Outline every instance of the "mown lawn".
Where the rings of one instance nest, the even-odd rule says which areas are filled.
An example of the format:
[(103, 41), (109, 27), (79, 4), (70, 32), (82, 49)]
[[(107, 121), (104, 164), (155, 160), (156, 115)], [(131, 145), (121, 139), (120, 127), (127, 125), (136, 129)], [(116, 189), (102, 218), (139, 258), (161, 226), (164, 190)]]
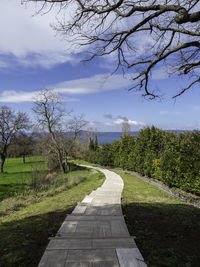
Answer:
[(138, 178), (132, 175), (118, 171), (115, 171), (124, 179), (124, 188), (122, 198), (122, 206), (128, 228), (131, 235), (136, 237), (136, 242), (140, 250), (143, 255), (148, 266), (157, 267), (167, 266), (170, 267), (194, 267), (199, 266), (200, 262), (200, 209), (184, 203), (151, 185), (144, 182)]
[[(35, 188), (28, 189), (28, 175), (27, 177), (26, 190), (17, 190), (17, 193), (8, 198), (4, 199), (0, 203), (0, 266), (31, 266), (37, 266), (49, 240), (48, 238), (55, 235), (67, 214), (70, 214), (78, 202), (82, 200), (85, 196), (102, 184), (104, 179), (104, 175), (96, 171), (84, 169), (78, 169), (63, 175), (58, 175), (50, 176), (50, 180), (48, 183), (40, 184)], [(7, 180), (11, 179), (7, 175)], [(10, 166), (10, 174), (12, 169)]]
[(17, 194), (24, 191), (32, 184), (34, 177), (34, 173), (38, 171), (40, 172), (40, 177), (41, 175), (45, 176), (48, 172), (46, 166), (45, 161), (43, 157), (28, 157), (26, 158), (26, 162), (24, 165), (22, 158), (10, 158), (6, 159), (4, 167), (4, 172), (2, 175), (0, 172), (0, 200)]

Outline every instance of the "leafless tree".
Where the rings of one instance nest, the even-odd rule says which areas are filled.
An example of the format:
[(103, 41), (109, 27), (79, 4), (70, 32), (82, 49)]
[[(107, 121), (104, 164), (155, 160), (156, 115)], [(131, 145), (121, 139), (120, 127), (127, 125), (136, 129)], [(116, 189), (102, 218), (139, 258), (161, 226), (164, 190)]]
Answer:
[(1, 159), (0, 172), (3, 173), (3, 169), (4, 165), (7, 155), (8, 146), (9, 146), (13, 138), (22, 130), (30, 129), (30, 125), (29, 120), (26, 114), (22, 112), (16, 112), (8, 107), (6, 106), (1, 106), (0, 109), (0, 155)]
[[(45, 90), (40, 91), (35, 99), (33, 109), (34, 113), (36, 114), (38, 123), (43, 129), (45, 131), (47, 130), (51, 139), (52, 144), (56, 152), (60, 168), (60, 169), (64, 174), (66, 171), (65, 166), (65, 162), (63, 156), (62, 138), (63, 134), (63, 127), (64, 119), (65, 117), (70, 115), (70, 111), (66, 113), (63, 109), (58, 95), (53, 92), (54, 91), (47, 89), (43, 89)], [(47, 144), (47, 148), (49, 144)]]
[(64, 174), (67, 170), (67, 158), (71, 153), (75, 146), (76, 141), (82, 129), (86, 125), (86, 121), (84, 120), (83, 115), (80, 115), (72, 117), (71, 116), (72, 111), (68, 111), (64, 110), (60, 97), (53, 90), (45, 89), (40, 91), (34, 102), (33, 110), (37, 117), (38, 125), (42, 126), (43, 130), (48, 131), (51, 142), (46, 142), (46, 146), (52, 155), (51, 157), (56, 154), (58, 161), (60, 169)]
[(132, 74), (133, 85), (129, 89), (142, 90), (144, 96), (154, 98), (160, 95), (152, 86), (152, 73), (158, 68), (165, 69), (169, 76), (176, 74), (187, 78), (188, 84), (183, 87), (178, 88), (173, 97), (179, 96), (196, 84), (199, 84), (200, 80), (199, 70), (200, 66), (200, 43), (199, 39), (200, 35), (200, 0), (194, 0), (102, 0), (100, 1), (94, 0), (24, 0), (24, 2), (40, 2), (41, 10), (46, 11), (50, 10), (55, 6), (60, 4), (60, 9), (67, 13), (71, 9), (71, 16), (61, 19), (56, 27), (57, 31), (65, 35), (67, 40), (71, 40), (76, 44), (83, 46), (90, 45), (90, 49), (91, 55), (88, 60), (95, 58), (93, 57), (114, 55), (116, 59), (116, 72), (120, 67), (124, 71)]
[(81, 137), (81, 133), (83, 129), (87, 124), (88, 122), (84, 119), (84, 115), (82, 114), (79, 115), (71, 117), (73, 118), (67, 122), (68, 138), (65, 138), (65, 143), (68, 143), (68, 145), (65, 145), (65, 151), (66, 155), (76, 156), (78, 150), (80, 150), (81, 142), (82, 142)]
[(73, 139), (75, 139), (80, 136), (82, 129), (86, 126), (88, 122), (84, 119), (84, 115), (83, 114), (79, 114), (81, 115), (73, 116), (73, 118), (68, 122), (68, 126), (69, 132), (71, 132), (73, 136)]
[(122, 136), (125, 137), (130, 135), (131, 128), (128, 122), (128, 119), (124, 119), (124, 121), (122, 123)]

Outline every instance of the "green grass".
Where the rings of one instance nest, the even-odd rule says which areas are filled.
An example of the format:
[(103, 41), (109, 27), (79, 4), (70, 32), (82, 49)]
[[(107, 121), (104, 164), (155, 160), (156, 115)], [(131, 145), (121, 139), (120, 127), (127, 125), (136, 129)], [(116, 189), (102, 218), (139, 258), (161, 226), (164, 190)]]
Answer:
[(124, 188), (122, 198), (122, 206), (128, 228), (131, 235), (136, 237), (136, 242), (149, 267), (154, 266), (159, 267), (163, 266), (174, 267), (182, 267), (199, 266), (200, 258), (200, 244), (199, 240), (200, 226), (200, 209), (184, 203), (153, 186), (144, 182), (135, 176), (123, 172), (117, 171), (118, 174), (120, 174), (124, 181)]
[(26, 162), (27, 163), (23, 164), (22, 158), (18, 158), (6, 159), (4, 167), (4, 173), (0, 175), (0, 200), (17, 194), (24, 191), (31, 185), (33, 178), (33, 174), (36, 169), (38, 169), (39, 170), (41, 175), (45, 176), (48, 172), (46, 168), (46, 166), (44, 158), (40, 157), (27, 157)]
[[(37, 266), (49, 240), (48, 238), (55, 235), (67, 214), (70, 214), (78, 202), (82, 200), (85, 196), (101, 185), (104, 179), (104, 175), (96, 171), (81, 168), (63, 175), (51, 175), (47, 183), (42, 184), (36, 189), (30, 188), (28, 176), (26, 182), (26, 190), (17, 190), (17, 193), (8, 198), (4, 199), (0, 203), (0, 266), (31, 266)], [(14, 162), (19, 164), (19, 161), (12, 159), (10, 163), (9, 173), (18, 173), (15, 177), (16, 183), (20, 181), (19, 169), (12, 172), (12, 162), (15, 166)], [(6, 178), (9, 184), (9, 177)], [(27, 167), (27, 173), (30, 171)], [(37, 162), (36, 157), (34, 162)]]

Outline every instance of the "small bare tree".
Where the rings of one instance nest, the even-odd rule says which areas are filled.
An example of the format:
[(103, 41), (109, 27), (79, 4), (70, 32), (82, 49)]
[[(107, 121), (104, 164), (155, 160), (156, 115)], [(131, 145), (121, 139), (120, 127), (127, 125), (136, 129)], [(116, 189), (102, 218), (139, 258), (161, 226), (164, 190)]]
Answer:
[(142, 90), (144, 96), (151, 98), (155, 98), (159, 95), (156, 91), (151, 82), (153, 71), (158, 68), (162, 69), (164, 68), (169, 75), (177, 74), (182, 77), (186, 77), (188, 83), (184, 83), (186, 87), (180, 87), (177, 92), (174, 92), (174, 97), (179, 96), (196, 84), (199, 84), (200, 80), (199, 70), (200, 64), (200, 4), (199, 0), (104, 0), (100, 1), (94, 0), (23, 0), (25, 1), (38, 2), (43, 4), (41, 10), (50, 10), (57, 4), (63, 12), (71, 10), (71, 16), (61, 19), (56, 27), (57, 31), (63, 34), (67, 39), (67, 41), (71, 40), (74, 44), (82, 46), (90, 45), (91, 56), (88, 60), (93, 59), (94, 57), (114, 55), (116, 62), (116, 72), (120, 67), (124, 71), (129, 73), (132, 69), (132, 78), (133, 84), (130, 89), (135, 89)]
[(77, 152), (81, 150), (80, 146), (82, 146), (81, 141), (81, 133), (83, 129), (87, 124), (87, 122), (84, 118), (84, 116), (83, 114), (79, 114), (81, 115), (73, 116), (71, 120), (68, 121), (67, 126), (68, 133), (68, 137), (65, 142), (69, 144), (67, 145), (65, 145), (65, 152), (67, 155), (76, 156)]
[(53, 148), (56, 152), (61, 172), (65, 173), (66, 171), (65, 165), (65, 161), (63, 157), (63, 144), (62, 146), (63, 129), (64, 121), (65, 117), (69, 116), (71, 112), (65, 112), (61, 106), (61, 102), (58, 95), (53, 92), (54, 91), (47, 89), (43, 89), (45, 90), (40, 91), (35, 99), (34, 103), (33, 110), (37, 117), (38, 124), (44, 129), (42, 130), (48, 131), (51, 141)]
[(37, 121), (39, 126), (41, 126), (43, 130), (48, 132), (50, 139), (48, 143), (46, 141), (46, 147), (48, 148), (51, 155), (50, 158), (53, 158), (56, 153), (57, 158), (61, 172), (65, 173), (67, 170), (67, 157), (73, 153), (71, 152), (75, 149), (76, 142), (80, 134), (82, 129), (87, 123), (84, 119), (83, 115), (80, 115), (72, 117), (71, 116), (72, 111), (68, 111), (64, 110), (60, 97), (53, 90), (45, 89), (39, 92), (34, 102), (33, 110), (37, 117)]
[(8, 147), (16, 135), (22, 130), (30, 129), (30, 125), (29, 120), (26, 114), (27, 113), (20, 112), (16, 112), (8, 107), (6, 106), (1, 106), (0, 109), (0, 155), (1, 159), (0, 172), (3, 173), (3, 169), (5, 161), (6, 160)]

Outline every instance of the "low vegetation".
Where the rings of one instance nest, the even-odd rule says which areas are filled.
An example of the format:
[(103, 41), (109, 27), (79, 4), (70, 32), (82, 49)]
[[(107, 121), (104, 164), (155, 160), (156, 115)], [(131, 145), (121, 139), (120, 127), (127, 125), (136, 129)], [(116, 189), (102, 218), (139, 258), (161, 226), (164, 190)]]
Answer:
[(64, 219), (73, 210), (77, 203), (93, 190), (100, 186), (104, 179), (103, 174), (96, 171), (79, 168), (64, 174), (59, 175), (55, 173), (47, 174), (46, 165), (43, 158), (29, 158), (24, 165), (22, 159), (8, 159), (5, 166), (6, 172), (0, 176), (1, 185), (5, 188), (9, 188), (7, 195), (5, 191), (1, 196), (2, 200), (0, 204), (0, 266), (37, 266), (46, 246), (48, 242), (48, 238), (55, 235)]
[(45, 161), (43, 157), (28, 157), (25, 164), (23, 162), (22, 158), (11, 158), (6, 160), (4, 168), (5, 172), (0, 174), (0, 200), (10, 197), (15, 196), (22, 194), (25, 194), (34, 187), (34, 183), (35, 185), (37, 178), (38, 180), (44, 178), (45, 178), (48, 172)]

